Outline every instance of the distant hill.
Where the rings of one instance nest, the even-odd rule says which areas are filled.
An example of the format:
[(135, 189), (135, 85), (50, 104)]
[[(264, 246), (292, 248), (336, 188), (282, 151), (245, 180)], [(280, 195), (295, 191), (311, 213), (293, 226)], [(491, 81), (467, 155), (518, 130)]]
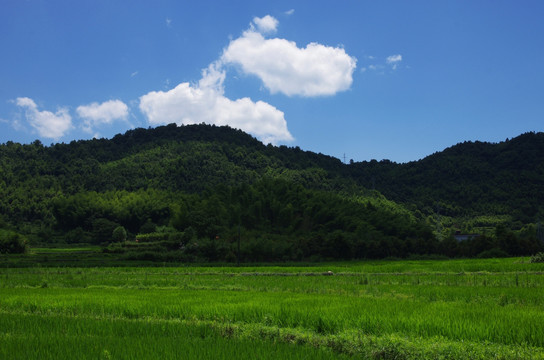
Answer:
[(414, 204), (418, 208), (427, 212), (440, 210), (445, 215), (456, 217), (490, 215), (507, 215), (519, 224), (531, 223), (544, 218), (544, 133), (526, 133), (510, 140), (494, 144), (481, 142), (467, 142), (461, 143), (429, 156), (421, 160), (404, 164), (397, 164), (386, 161), (357, 163), (350, 167), (350, 173), (361, 186), (374, 187), (387, 197), (398, 202)]
[[(535, 223), (542, 210), (544, 191), (544, 134), (528, 133), (506, 142), (497, 144), (470, 142), (457, 145), (416, 162), (398, 164), (387, 161), (344, 164), (337, 158), (284, 146), (265, 145), (246, 133), (227, 127), (204, 125), (177, 126), (173, 124), (155, 128), (130, 130), (111, 139), (95, 139), (43, 146), (39, 141), (26, 145), (10, 142), (0, 145), (0, 228), (21, 233), (34, 243), (67, 242), (110, 242), (113, 229), (121, 226), (127, 229), (129, 238), (148, 232), (175, 233), (175, 249), (184, 248), (182, 255), (213, 260), (232, 258), (233, 242), (240, 232), (247, 238), (245, 252), (247, 260), (274, 260), (319, 258), (328, 259), (377, 257), (440, 253), (474, 255), (476, 253), (447, 248), (438, 239), (456, 229), (477, 226), (504, 226), (527, 230), (526, 225)], [(523, 250), (509, 249), (509, 253), (534, 251), (535, 246), (523, 245)], [(198, 250), (184, 246), (199, 243)], [(489, 243), (482, 248), (487, 250), (498, 243)]]

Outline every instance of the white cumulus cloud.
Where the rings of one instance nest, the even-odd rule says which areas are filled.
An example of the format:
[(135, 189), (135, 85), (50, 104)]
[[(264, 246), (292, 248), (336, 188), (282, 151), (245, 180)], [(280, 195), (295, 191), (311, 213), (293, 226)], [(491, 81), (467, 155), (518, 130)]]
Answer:
[(244, 73), (257, 76), (271, 93), (281, 93), (291, 96), (325, 96), (349, 89), (353, 81), (352, 77), (356, 64), (356, 59), (348, 55), (343, 48), (311, 43), (304, 48), (299, 48), (294, 42), (279, 38), (267, 39), (265, 35), (275, 33), (278, 27), (278, 20), (269, 15), (260, 18), (255, 16), (249, 27), (239, 38), (232, 40), (224, 50), (220, 58), (203, 70), (202, 77), (198, 83), (181, 83), (172, 89), (165, 91), (152, 91), (140, 97), (139, 107), (151, 126), (172, 123), (180, 125), (203, 123), (219, 125), (226, 125), (243, 130), (254, 135), (265, 143), (275, 143), (292, 141), (293, 137), (288, 130), (284, 113), (268, 103), (261, 101), (254, 101), (248, 97), (232, 100), (225, 96), (224, 85), (228, 66), (239, 66)]
[(273, 17), (269, 15), (267, 15), (261, 18), (255, 17), (253, 20), (253, 22), (257, 28), (258, 31), (262, 33), (273, 33), (277, 31), (278, 21), (278, 20)]
[(232, 40), (224, 51), (220, 60), (225, 64), (239, 65), (244, 73), (258, 76), (263, 82), (265, 87), (272, 93), (282, 93), (289, 96), (297, 95), (309, 97), (314, 96), (334, 95), (338, 92), (349, 89), (353, 80), (352, 75), (356, 65), (356, 58), (348, 55), (343, 48), (326, 46), (318, 43), (311, 43), (300, 49), (295, 42), (279, 38), (267, 39), (263, 35), (277, 28), (277, 20), (268, 15), (262, 18), (255, 18), (249, 29), (244, 32), (241, 37)]
[(120, 100), (111, 100), (99, 104), (96, 102), (86, 105), (79, 106), (76, 110), (78, 114), (84, 121), (83, 129), (90, 133), (94, 132), (93, 128), (102, 124), (110, 124), (117, 120), (127, 120), (128, 114), (128, 106)]
[(55, 114), (49, 111), (39, 111), (36, 103), (31, 99), (27, 97), (20, 97), (15, 100), (16, 105), (25, 109), (25, 115), (26, 119), (30, 124), (38, 133), (42, 137), (57, 140), (63, 136), (68, 131), (73, 128), (72, 124), (72, 120), (67, 108), (59, 108)]
[(214, 63), (202, 72), (202, 77), (198, 84), (181, 83), (169, 91), (152, 91), (140, 97), (140, 109), (147, 118), (150, 124), (155, 125), (173, 123), (186, 125), (205, 122), (209, 124), (226, 125), (243, 130), (254, 135), (266, 143), (277, 143), (283, 141), (292, 141), (293, 137), (288, 131), (283, 112), (269, 104), (262, 101), (255, 102), (246, 97), (234, 101), (224, 96), (224, 89), (225, 71), (221, 69), (219, 63)]

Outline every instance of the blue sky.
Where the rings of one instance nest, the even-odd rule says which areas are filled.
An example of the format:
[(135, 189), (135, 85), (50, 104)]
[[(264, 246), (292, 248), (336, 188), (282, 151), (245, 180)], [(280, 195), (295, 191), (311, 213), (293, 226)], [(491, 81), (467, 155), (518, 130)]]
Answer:
[(155, 126), (173, 122), (180, 124), (207, 122), (241, 128), (265, 142), (287, 145), (350, 160), (389, 159), (398, 162), (417, 160), (461, 141), (472, 140), (498, 142), (528, 131), (542, 131), (544, 126), (544, 1), (431, 1), (195, 1), (75, 1), (1, 0), (0, 7), (0, 144), (9, 141), (28, 143), (38, 138), (45, 144), (97, 137), (110, 138), (131, 128)]

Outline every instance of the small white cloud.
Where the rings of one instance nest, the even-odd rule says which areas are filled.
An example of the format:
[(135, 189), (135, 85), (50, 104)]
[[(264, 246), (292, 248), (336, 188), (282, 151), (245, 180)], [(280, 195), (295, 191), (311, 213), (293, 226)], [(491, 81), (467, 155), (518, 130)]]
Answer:
[(383, 75), (385, 74), (384, 70), (386, 66), (381, 64), (371, 64), (369, 65), (361, 68), (361, 72), (363, 73), (368, 72), (373, 72), (379, 75)]
[(285, 15), (286, 15), (290, 16), (294, 14), (295, 13), (295, 9), (291, 9), (287, 11), (286, 10)]
[[(13, 129), (17, 131), (27, 131), (23, 123), (22, 117), (22, 113), (15, 113), (12, 119), (10, 120), (4, 119), (0, 119), (0, 122), (7, 123), (5, 124), (10, 124)], [(15, 104), (16, 104), (16, 100), (9, 100), (8, 102)]]
[(387, 57), (386, 62), (389, 64), (397, 63), (401, 61), (402, 61), (402, 56), (399, 54), (395, 55), (392, 55)]
[(78, 114), (84, 121), (83, 129), (87, 132), (91, 133), (94, 131), (94, 127), (104, 124), (110, 124), (116, 120), (127, 120), (128, 114), (128, 106), (120, 100), (111, 100), (100, 104), (95, 102), (88, 105), (80, 106), (76, 109)]
[(23, 121), (19, 118), (15, 118), (12, 122), (11, 124), (14, 130), (15, 129), (17, 131), (26, 131), (26, 129), (22, 122)]
[(134, 77), (137, 75), (138, 75), (139, 72), (137, 71), (134, 72), (130, 74), (132, 75), (129, 76)]
[[(340, 91), (348, 90), (353, 82), (352, 75), (356, 65), (356, 58), (349, 56), (343, 48), (326, 46), (316, 43), (310, 43), (304, 48), (299, 48), (295, 42), (279, 38), (267, 39), (252, 26), (240, 37), (231, 41), (222, 54), (221, 61), (226, 64), (239, 65), (244, 73), (258, 76), (262, 80), (265, 87), (272, 93), (280, 92), (286, 95), (316, 96), (333, 95)], [(268, 18), (268, 15), (261, 19)]]
[(59, 108), (55, 114), (49, 111), (39, 111), (37, 105), (32, 99), (25, 97), (20, 97), (15, 100), (16, 105), (25, 109), (25, 115), (26, 119), (30, 124), (38, 133), (42, 137), (57, 140), (66, 134), (66, 132), (73, 128), (71, 118), (67, 108)]
[(243, 130), (254, 135), (266, 143), (275, 143), (294, 140), (292, 136), (287, 129), (284, 113), (267, 103), (260, 101), (254, 102), (247, 97), (235, 100), (231, 100), (224, 96), (224, 87), (225, 73), (217, 62), (203, 70), (201, 81), (197, 84), (182, 83), (168, 91), (153, 91), (140, 97), (140, 109), (151, 125), (168, 124), (168, 123), (187, 124), (204, 123), (220, 125), (226, 125)]
[(171, 28), (172, 20), (169, 18), (167, 18), (165, 19), (166, 25), (168, 28)]
[(261, 18), (256, 17), (253, 19), (253, 23), (256, 27), (258, 31), (264, 34), (274, 33), (277, 31), (278, 21), (278, 20), (273, 17), (269, 15), (267, 15)]
[(393, 70), (396, 70), (398, 66), (398, 65), (402, 60), (402, 56), (399, 54), (395, 55), (392, 55), (387, 57), (386, 62), (387, 64), (391, 65)]

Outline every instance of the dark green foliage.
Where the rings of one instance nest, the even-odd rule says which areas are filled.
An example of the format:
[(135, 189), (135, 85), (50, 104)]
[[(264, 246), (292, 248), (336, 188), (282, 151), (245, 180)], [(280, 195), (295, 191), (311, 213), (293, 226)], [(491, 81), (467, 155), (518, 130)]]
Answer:
[(122, 242), (126, 241), (127, 237), (127, 234), (125, 228), (122, 226), (118, 226), (113, 230), (112, 237), (112, 241), (115, 242)]
[(533, 263), (544, 263), (544, 252), (539, 252), (531, 257), (530, 262)]
[(499, 215), (504, 214), (511, 216), (513, 222), (518, 221), (522, 224), (535, 223), (544, 211), (544, 133), (526, 133), (516, 138), (495, 144), (480, 142), (464, 142), (418, 161), (401, 164), (385, 161), (379, 162), (375, 161), (356, 163), (350, 167), (350, 171), (360, 184), (367, 187), (374, 187), (392, 200), (416, 204), (418, 208), (431, 213), (436, 210), (437, 202), (440, 206), (442, 215), (453, 216)]
[(137, 241), (141, 243), (148, 242), (166, 241), (169, 237), (169, 233), (157, 233), (153, 232), (155, 233), (149, 233), (139, 234), (136, 238)]
[(157, 228), (156, 224), (155, 224), (149, 220), (141, 226), (139, 232), (142, 234), (146, 234), (155, 232)]
[(109, 242), (113, 241), (113, 236), (114, 230), (120, 228), (119, 224), (104, 218), (99, 218), (92, 221), (92, 232), (93, 238), (95, 243), (100, 243)]
[[(243, 185), (232, 187), (223, 186), (211, 191), (206, 191), (200, 195), (180, 196), (173, 205), (172, 224), (184, 234), (181, 240), (186, 252), (205, 259), (226, 260), (229, 253), (237, 253), (237, 240), (239, 230), (242, 240), (240, 255), (244, 261), (289, 260), (298, 260), (302, 257), (330, 259), (371, 258), (395, 255), (432, 253), (437, 251), (437, 244), (428, 226), (415, 219), (401, 207), (391, 209), (372, 204), (383, 200), (377, 195), (371, 196), (364, 201), (354, 198), (346, 198), (334, 193), (308, 189), (285, 180), (265, 178), (251, 186)], [(379, 243), (388, 243), (390, 250), (368, 251)]]
[(12, 231), (4, 230), (0, 229), (0, 254), (18, 254), (25, 253), (27, 248), (26, 245), (26, 241), (25, 237), (17, 233)]
[[(544, 250), (534, 224), (544, 212), (544, 134), (529, 133), (503, 143), (491, 144), (477, 142), (460, 144), (416, 162), (397, 164), (387, 161), (343, 164), (337, 159), (295, 148), (266, 146), (247, 134), (230, 128), (204, 125), (178, 126), (173, 124), (152, 129), (131, 130), (110, 140), (98, 139), (45, 146), (38, 142), (26, 145), (9, 142), (0, 146), (0, 226), (16, 230), (33, 243), (107, 243), (112, 241), (114, 228), (123, 227), (129, 240), (138, 234), (164, 233), (167, 226), (174, 228), (157, 246), (168, 251), (179, 251), (177, 258), (228, 261), (238, 256), (245, 261), (403, 257), (418, 255), (476, 256), (496, 248), (510, 255), (528, 255)], [(447, 237), (448, 230), (471, 229), (492, 234), (461, 243)], [(440, 243), (433, 234), (438, 203), (444, 228)], [(242, 238), (240, 252), (237, 246), (238, 233)], [(131, 244), (131, 251), (142, 249)]]
[(499, 258), (508, 257), (509, 255), (508, 253), (502, 250), (497, 248), (493, 248), (493, 249), (483, 251), (476, 257), (481, 258)]

